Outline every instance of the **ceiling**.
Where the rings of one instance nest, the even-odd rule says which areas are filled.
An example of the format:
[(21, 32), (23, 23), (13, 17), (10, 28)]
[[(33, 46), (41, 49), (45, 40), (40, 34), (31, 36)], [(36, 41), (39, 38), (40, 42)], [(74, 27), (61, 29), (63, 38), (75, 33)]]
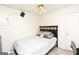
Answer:
[[(37, 4), (5, 4), (1, 5), (4, 6), (15, 9), (23, 11), (27, 11), (33, 14), (38, 14), (35, 9), (36, 9)], [(51, 12), (53, 12), (60, 9), (70, 6), (70, 4), (44, 4), (44, 5), (46, 12), (46, 13)], [(44, 12), (43, 14), (45, 14)]]

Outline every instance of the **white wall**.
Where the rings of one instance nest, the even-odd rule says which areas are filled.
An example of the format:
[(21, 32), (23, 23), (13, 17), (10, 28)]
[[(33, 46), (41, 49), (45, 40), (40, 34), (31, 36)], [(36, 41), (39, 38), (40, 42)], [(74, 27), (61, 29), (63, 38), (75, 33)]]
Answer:
[[(35, 35), (38, 31), (39, 30), (38, 26), (39, 28), (39, 22), (41, 26), (42, 25), (48, 25), (46, 26), (51, 25), (58, 25), (58, 30), (59, 28), (58, 33), (59, 47), (66, 49), (70, 49), (70, 44), (72, 40), (76, 42), (77, 43), (77, 47), (79, 46), (78, 43), (79, 39), (78, 28), (79, 30), (78, 24), (79, 26), (79, 19), (78, 21), (79, 17), (79, 8), (76, 4), (75, 6), (68, 7), (54, 12), (51, 12), (42, 16), (42, 17), (37, 16), (30, 13), (26, 13), (25, 17), (23, 18), (20, 17), (19, 14), (20, 11), (12, 9), (6, 7), (0, 6), (0, 16), (4, 16), (0, 18), (0, 20), (3, 19), (8, 19), (9, 21), (9, 25), (5, 26), (0, 26), (0, 34), (2, 37), (2, 39), (3, 51), (8, 52), (12, 49), (12, 46), (15, 40), (23, 38), (28, 37)], [(41, 24), (40, 22), (41, 20)]]
[[(19, 16), (21, 14), (18, 12), (22, 12), (17, 10), (16, 10), (1, 6), (0, 7), (0, 16), (4, 16), (1, 18), (0, 19), (4, 19), (4, 18), (9, 20), (9, 25), (4, 26), (0, 26), (0, 34), (2, 37), (2, 47), (3, 45), (2, 49), (3, 51), (8, 52), (12, 49), (12, 46), (15, 40), (27, 37), (35, 35), (37, 33), (39, 24), (38, 23), (39, 21), (38, 20), (40, 19), (39, 16), (33, 15), (29, 13), (26, 13), (25, 17), (23, 18)], [(7, 19), (7, 17), (8, 17), (8, 18)]]
[(75, 41), (76, 44), (78, 48), (79, 46), (79, 32), (78, 34), (79, 30), (79, 5), (72, 5), (72, 6), (64, 8), (60, 10), (53, 12), (51, 12), (42, 16), (42, 20), (40, 25), (58, 25), (58, 41), (59, 45), (58, 43), (59, 47), (66, 49), (72, 49), (70, 48), (71, 42), (71, 41)]

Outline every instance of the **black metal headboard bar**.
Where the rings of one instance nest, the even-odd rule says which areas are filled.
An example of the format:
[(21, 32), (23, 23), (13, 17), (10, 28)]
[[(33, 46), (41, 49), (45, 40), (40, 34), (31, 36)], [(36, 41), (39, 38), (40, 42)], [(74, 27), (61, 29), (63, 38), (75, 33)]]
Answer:
[(52, 32), (57, 39), (58, 39), (58, 26), (40, 26), (40, 31), (47, 31)]

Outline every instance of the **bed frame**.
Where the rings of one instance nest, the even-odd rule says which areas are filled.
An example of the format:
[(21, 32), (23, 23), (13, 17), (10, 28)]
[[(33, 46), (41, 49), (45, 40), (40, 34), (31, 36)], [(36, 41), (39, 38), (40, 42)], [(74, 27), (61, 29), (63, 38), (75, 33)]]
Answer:
[(40, 31), (48, 31), (53, 33), (55, 35), (53, 36), (57, 38), (56, 46), (58, 47), (58, 26), (40, 26)]
[[(48, 31), (53, 33), (55, 35), (53, 36), (57, 38), (57, 40), (55, 46), (50, 49), (45, 55), (48, 55), (49, 51), (50, 53), (51, 51), (54, 47), (58, 47), (58, 26), (41, 26), (39, 27), (40, 31)], [(18, 55), (16, 50), (14, 49), (15, 54)]]
[(58, 26), (40, 26), (40, 31), (48, 31), (53, 33), (55, 35), (53, 36), (57, 38), (57, 40), (55, 46), (50, 49), (45, 55), (48, 55), (51, 51), (53, 48), (58, 47)]

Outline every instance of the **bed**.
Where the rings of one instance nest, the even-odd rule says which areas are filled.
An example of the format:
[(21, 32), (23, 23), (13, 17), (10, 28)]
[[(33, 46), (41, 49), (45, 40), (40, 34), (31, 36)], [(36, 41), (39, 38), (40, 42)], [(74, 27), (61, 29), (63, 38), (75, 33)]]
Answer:
[(57, 47), (58, 47), (58, 27), (56, 26), (40, 26), (39, 29), (40, 27), (40, 31), (46, 31), (51, 32), (55, 35), (53, 37), (49, 39), (50, 38), (45, 38), (37, 36), (37, 35), (29, 38), (25, 38), (20, 40), (17, 40), (14, 44), (14, 50), (16, 54), (21, 55), (46, 55), (50, 52), (52, 48)]

